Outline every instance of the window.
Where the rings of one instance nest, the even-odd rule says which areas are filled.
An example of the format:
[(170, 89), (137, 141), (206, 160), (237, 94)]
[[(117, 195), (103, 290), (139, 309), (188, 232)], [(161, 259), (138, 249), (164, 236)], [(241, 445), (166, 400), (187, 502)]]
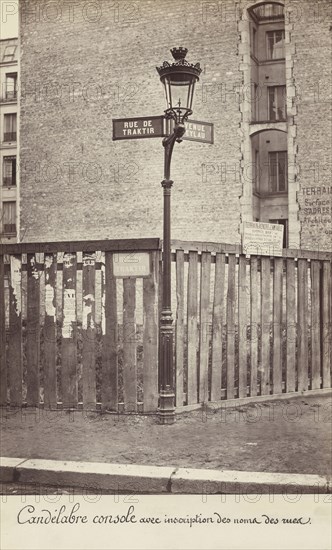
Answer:
[(3, 158), (3, 186), (16, 186), (16, 156), (8, 156)]
[(11, 99), (15, 99), (17, 95), (17, 73), (8, 73), (6, 74), (5, 95), (5, 99), (9, 100)]
[(288, 242), (288, 220), (286, 219), (270, 219), (269, 222), (275, 224), (280, 224), (284, 226), (283, 237), (283, 248), (287, 248)]
[(16, 113), (12, 113), (14, 114), (5, 114), (4, 117), (4, 141), (16, 141), (16, 129), (17, 117)]
[(252, 121), (257, 121), (258, 119), (257, 115), (258, 107), (258, 86), (256, 83), (252, 83), (251, 91), (252, 93), (251, 103), (252, 111)]
[(259, 191), (260, 185), (260, 168), (259, 155), (259, 151), (257, 150), (255, 150), (254, 165), (254, 179), (253, 177), (254, 183), (254, 191)]
[(2, 62), (14, 61), (14, 58), (16, 50), (16, 45), (8, 45), (7, 47), (6, 45), (2, 58)]
[(253, 25), (252, 28), (252, 39), (251, 48), (251, 52), (253, 56), (257, 57), (257, 31), (255, 27)]
[(5, 234), (16, 235), (16, 202), (12, 201), (3, 202), (3, 211), (2, 218), (3, 233)]
[(284, 46), (284, 41), (285, 35), (284, 30), (277, 30), (273, 31), (268, 31), (266, 34), (267, 59), (280, 59), (285, 57)]
[(269, 191), (273, 193), (282, 192), (287, 192), (287, 182), (288, 178), (287, 167), (287, 151), (278, 151), (276, 152), (269, 152)]
[(285, 102), (286, 94), (286, 86), (268, 86), (268, 120), (273, 121), (286, 120), (286, 100)]

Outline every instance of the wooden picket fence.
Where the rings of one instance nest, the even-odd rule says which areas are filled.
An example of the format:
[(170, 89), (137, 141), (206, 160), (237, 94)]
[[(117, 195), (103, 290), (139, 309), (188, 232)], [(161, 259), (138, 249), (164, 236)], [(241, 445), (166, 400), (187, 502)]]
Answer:
[[(5, 406), (33, 406), (96, 409), (124, 412), (156, 412), (158, 405), (158, 329), (161, 305), (162, 277), (160, 239), (133, 239), (131, 240), (14, 244), (0, 246), (0, 405)], [(239, 245), (173, 241), (172, 266), (172, 308), (174, 316), (174, 378), (177, 410), (189, 410), (203, 403), (322, 389), (331, 387), (332, 314), (331, 253), (285, 250), (282, 257), (244, 256)], [(135, 262), (140, 254), (148, 255), (149, 268), (147, 276), (119, 276), (116, 272), (116, 261)]]
[[(114, 411), (156, 411), (158, 403), (158, 373), (157, 362), (158, 340), (158, 277), (160, 248), (159, 239), (135, 239), (131, 240), (43, 243), (0, 245), (0, 308), (1, 314), (0, 337), (1, 354), (0, 363), (1, 388), (0, 399), (2, 405), (19, 406), (24, 404), (35, 406), (96, 409), (97, 406)], [(115, 274), (116, 261), (121, 261), (132, 267), (140, 253), (148, 254), (150, 276), (118, 278)]]
[(305, 391), (331, 387), (331, 338), (332, 332), (331, 253), (293, 250), (283, 250), (283, 257), (254, 256), (247, 257), (241, 253), (241, 246), (210, 243), (174, 241), (173, 263), (175, 272), (173, 277), (176, 281), (176, 303), (172, 306), (176, 314), (176, 406), (185, 409), (198, 403), (217, 402), (226, 399), (253, 397)]

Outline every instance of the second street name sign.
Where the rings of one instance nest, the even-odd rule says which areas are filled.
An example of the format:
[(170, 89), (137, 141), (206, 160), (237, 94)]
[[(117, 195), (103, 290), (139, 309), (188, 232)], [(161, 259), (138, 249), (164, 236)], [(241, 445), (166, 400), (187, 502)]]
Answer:
[(205, 142), (206, 143), (213, 144), (213, 124), (204, 122), (196, 121), (187, 121), (185, 124), (186, 129), (186, 133), (184, 134), (183, 139), (195, 141)]
[(142, 117), (118, 119), (113, 119), (113, 140), (146, 138), (153, 137), (163, 137), (166, 135), (165, 128), (165, 120), (164, 116), (154, 116), (150, 117)]
[[(195, 141), (205, 143), (213, 144), (214, 140), (213, 131), (213, 124), (201, 121), (188, 120), (184, 123), (186, 131), (182, 138), (184, 140)], [(173, 129), (175, 121), (171, 120), (167, 122), (167, 135), (169, 135)]]

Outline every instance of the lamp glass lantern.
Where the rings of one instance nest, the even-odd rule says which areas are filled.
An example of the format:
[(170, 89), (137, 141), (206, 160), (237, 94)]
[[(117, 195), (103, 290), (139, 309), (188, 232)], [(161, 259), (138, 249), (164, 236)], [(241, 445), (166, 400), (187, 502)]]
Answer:
[(185, 59), (188, 49), (181, 47), (170, 50), (175, 61), (171, 64), (165, 61), (161, 67), (156, 67), (165, 89), (167, 108), (165, 111), (166, 117), (174, 119), (176, 123), (183, 124), (186, 119), (192, 114), (193, 101), (195, 85), (199, 78), (201, 72), (200, 63), (192, 64)]

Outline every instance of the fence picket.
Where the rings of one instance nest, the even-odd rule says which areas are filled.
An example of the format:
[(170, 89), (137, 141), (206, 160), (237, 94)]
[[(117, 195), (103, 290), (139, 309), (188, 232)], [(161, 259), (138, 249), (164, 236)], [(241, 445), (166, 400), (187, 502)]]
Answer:
[(251, 322), (250, 331), (250, 346), (251, 358), (250, 362), (251, 366), (250, 373), (250, 396), (257, 396), (257, 387), (258, 379), (257, 381), (258, 365), (258, 335), (259, 317), (258, 300), (259, 292), (257, 262), (257, 257), (252, 256), (250, 260), (250, 324)]
[(296, 304), (295, 281), (295, 259), (287, 259), (286, 270), (286, 321), (287, 325), (286, 336), (286, 392), (291, 392), (295, 391), (296, 356), (296, 336), (297, 332), (296, 325)]
[(83, 305), (82, 328), (82, 336), (83, 340), (82, 351), (82, 366), (83, 388), (83, 408), (88, 409), (94, 409), (96, 405), (96, 379), (95, 344), (96, 331), (95, 322), (95, 253), (85, 252), (83, 254), (82, 281), (82, 299)]
[(137, 371), (136, 348), (136, 329), (135, 318), (136, 296), (136, 279), (126, 278), (123, 281), (123, 383), (124, 403), (125, 411), (135, 412), (137, 409)]
[(176, 323), (176, 353), (175, 357), (176, 361), (176, 406), (183, 406), (183, 397), (184, 389), (183, 384), (184, 354), (184, 250), (176, 250), (176, 294), (177, 300)]
[(225, 269), (225, 254), (219, 253), (216, 254), (215, 277), (213, 312), (213, 321), (212, 325), (213, 329), (212, 344), (212, 362), (211, 385), (211, 401), (217, 401), (221, 399), (222, 372), (223, 354), (222, 346), (223, 332), (224, 308), (224, 291)]
[(194, 251), (189, 251), (188, 284), (188, 297), (187, 308), (188, 306), (187, 327), (188, 332), (187, 341), (187, 351), (188, 359), (187, 390), (188, 396), (187, 400), (188, 404), (192, 404), (197, 403), (197, 332), (198, 328), (197, 323), (197, 315), (198, 311), (197, 298), (197, 291), (198, 275), (197, 271), (198, 259), (198, 253)]
[(228, 279), (227, 302), (227, 316), (226, 327), (227, 339), (226, 343), (227, 365), (227, 374), (226, 391), (227, 399), (233, 399), (235, 395), (235, 387), (234, 389), (235, 381), (235, 307), (236, 303), (235, 288), (235, 278), (236, 256), (233, 254), (229, 254), (228, 259)]
[(76, 407), (78, 402), (77, 359), (77, 325), (76, 288), (76, 254), (66, 253), (63, 258), (63, 307), (62, 330), (62, 365), (61, 372), (62, 402), (64, 407)]
[(5, 273), (4, 256), (0, 254), (0, 406), (7, 405), (7, 386), (8, 382), (7, 377), (7, 369), (6, 346), (6, 333), (5, 310)]
[(118, 327), (116, 279), (113, 275), (113, 252), (105, 252), (105, 268), (103, 280), (103, 292), (105, 303), (102, 321), (103, 339), (102, 364), (102, 408), (118, 411)]
[(297, 325), (298, 341), (298, 385), (297, 387), (298, 391), (303, 391), (308, 389), (308, 333), (307, 329), (308, 315), (308, 291), (307, 260), (303, 259), (298, 259), (298, 321)]
[(39, 329), (44, 326), (45, 322), (45, 289), (44, 266), (44, 253), (36, 253), (36, 260), (38, 264), (38, 269), (39, 291)]
[(158, 286), (159, 260), (159, 256), (158, 252), (151, 252), (151, 275), (147, 278), (143, 278), (143, 309), (144, 313), (143, 324), (143, 390), (144, 412), (149, 411), (155, 411), (158, 405), (158, 371), (157, 367), (158, 359)]
[(22, 392), (23, 388), (22, 382), (23, 376), (23, 372), (22, 337), (22, 264), (21, 255), (12, 255), (10, 258), (10, 276), (9, 299), (9, 337), (8, 358), (10, 367), (8, 371), (8, 379), (10, 391), (10, 406), (22, 406), (23, 398)]
[(324, 261), (322, 271), (322, 295), (321, 299), (322, 321), (322, 374), (323, 382), (322, 387), (327, 388), (331, 387), (332, 342), (332, 295), (331, 272), (331, 263)]
[(283, 258), (275, 258), (274, 261), (273, 288), (273, 392), (274, 394), (282, 392), (282, 318), (283, 296)]
[[(162, 308), (162, 301), (163, 293), (162, 295), (163, 287), (163, 272), (162, 257), (162, 253), (163, 252), (159, 251), (157, 256), (159, 260), (158, 281), (159, 281), (158, 286), (158, 330), (159, 332), (161, 314)], [(160, 340), (158, 337), (158, 388), (159, 390), (161, 377), (160, 371), (160, 367), (161, 363), (160, 354), (161, 350), (160, 349)]]
[(238, 384), (239, 390), (239, 397), (247, 397), (247, 296), (246, 273), (246, 258), (244, 255), (240, 255), (239, 260), (239, 269), (238, 292), (238, 327), (239, 349), (239, 380)]
[(261, 395), (268, 395), (270, 392), (270, 257), (262, 257), (261, 260), (261, 366), (260, 364), (261, 372)]
[(204, 403), (208, 401), (209, 390), (208, 383), (209, 351), (209, 315), (210, 293), (211, 252), (202, 252), (201, 259), (200, 297), (200, 314), (199, 347), (199, 401)]
[(321, 386), (321, 340), (320, 325), (321, 321), (320, 316), (320, 271), (321, 263), (313, 260), (311, 263), (311, 336), (312, 361), (311, 366), (311, 389), (319, 389)]
[(57, 253), (52, 254), (45, 254), (44, 263), (45, 291), (45, 319), (43, 331), (44, 339), (44, 404), (46, 407), (55, 408), (57, 403), (56, 363), (56, 339), (57, 335), (56, 330), (56, 291), (57, 269)]
[(27, 344), (26, 354), (27, 360), (27, 405), (37, 407), (40, 401), (39, 394), (39, 384), (40, 386), (39, 373), (40, 343), (40, 321), (39, 317), (40, 303), (40, 275), (38, 270), (36, 254), (27, 254), (27, 322), (26, 326)]

